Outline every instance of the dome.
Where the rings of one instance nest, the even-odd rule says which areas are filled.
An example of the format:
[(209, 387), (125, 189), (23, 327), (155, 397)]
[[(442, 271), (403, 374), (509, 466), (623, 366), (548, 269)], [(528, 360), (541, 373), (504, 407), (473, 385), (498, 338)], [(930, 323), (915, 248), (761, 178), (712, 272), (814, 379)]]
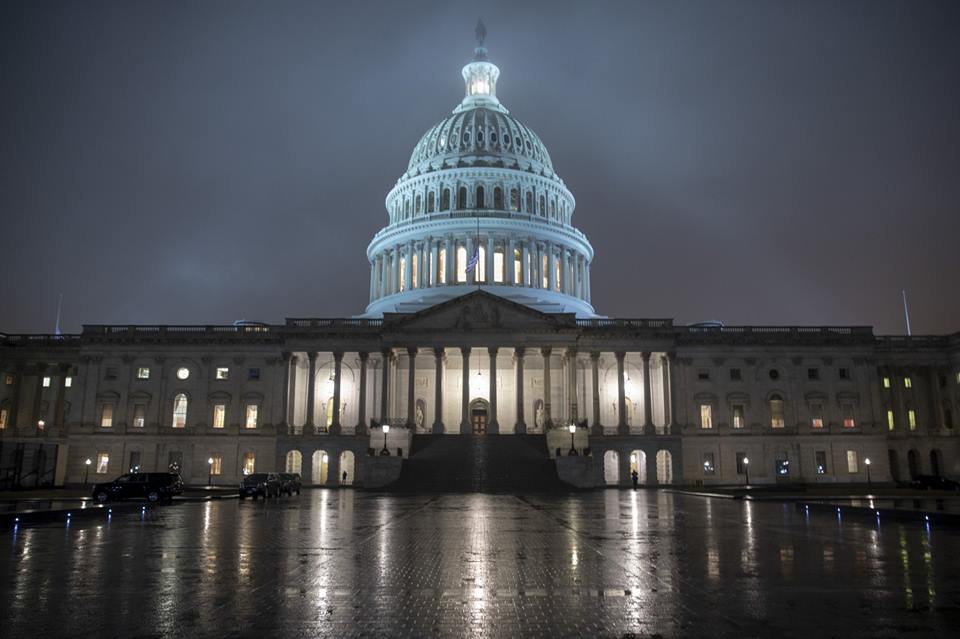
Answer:
[(478, 106), (471, 108), (458, 110), (429, 129), (415, 146), (407, 168), (407, 177), (442, 169), (464, 167), (496, 167), (514, 169), (552, 177), (554, 173), (550, 157), (540, 138), (529, 128), (503, 110)]

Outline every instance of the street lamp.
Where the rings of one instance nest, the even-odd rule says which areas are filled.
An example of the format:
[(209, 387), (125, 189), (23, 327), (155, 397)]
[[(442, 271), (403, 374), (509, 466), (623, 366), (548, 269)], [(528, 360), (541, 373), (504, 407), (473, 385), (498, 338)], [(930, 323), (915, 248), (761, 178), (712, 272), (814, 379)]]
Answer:
[(743, 462), (745, 474), (745, 485), (749, 487), (749, 461), (748, 457), (744, 457)]
[(871, 476), (870, 471), (871, 461), (869, 458), (865, 458), (864, 463), (865, 461), (867, 477), (868, 489), (869, 490), (871, 486)]
[(212, 468), (214, 461), (215, 460), (211, 457), (209, 458), (208, 459), (208, 486), (212, 486)]
[(577, 456), (578, 453), (575, 447), (575, 436), (577, 425), (573, 422), (571, 422), (568, 427), (571, 437), (571, 447), (568, 456)]
[(389, 424), (384, 423), (382, 426), (382, 429), (384, 437), (384, 442), (383, 447), (380, 453), (383, 456), (389, 456), (389, 451), (387, 447), (387, 436), (389, 432), (390, 428)]
[(37, 424), (38, 430), (44, 430), (45, 426), (45, 421), (41, 419), (42, 420), (38, 420)]
[(89, 470), (92, 463), (92, 461), (89, 457), (85, 461), (85, 475), (84, 486), (88, 485)]

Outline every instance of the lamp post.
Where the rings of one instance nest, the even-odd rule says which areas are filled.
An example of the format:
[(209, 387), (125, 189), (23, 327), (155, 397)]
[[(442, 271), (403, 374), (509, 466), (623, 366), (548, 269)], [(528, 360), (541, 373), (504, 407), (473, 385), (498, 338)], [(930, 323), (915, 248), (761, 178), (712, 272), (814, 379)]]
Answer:
[(212, 457), (211, 457), (207, 459), (208, 463), (208, 486), (212, 486), (212, 468), (214, 461)]
[(575, 447), (575, 436), (577, 425), (573, 422), (571, 422), (568, 427), (571, 437), (571, 447), (568, 453), (568, 456), (577, 456), (578, 453)]
[(743, 460), (745, 475), (745, 485), (749, 487), (749, 458), (745, 456)]
[(868, 489), (869, 490), (871, 486), (871, 475), (870, 473), (871, 461), (869, 458), (865, 458), (864, 463), (865, 461), (867, 477)]
[(85, 475), (84, 486), (88, 485), (89, 471), (92, 461), (90, 458), (87, 458), (84, 463), (85, 463)]
[(389, 432), (390, 428), (389, 424), (384, 423), (382, 426), (383, 436), (384, 434), (384, 440), (383, 447), (380, 453), (382, 457), (383, 456), (389, 456), (389, 451), (387, 447), (387, 436)]

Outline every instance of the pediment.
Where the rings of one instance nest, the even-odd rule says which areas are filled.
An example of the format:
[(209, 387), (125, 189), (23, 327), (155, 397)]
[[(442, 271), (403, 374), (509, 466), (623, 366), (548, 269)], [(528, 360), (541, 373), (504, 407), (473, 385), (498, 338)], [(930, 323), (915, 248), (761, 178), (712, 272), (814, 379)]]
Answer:
[(482, 290), (477, 290), (411, 314), (393, 313), (384, 313), (384, 329), (411, 332), (443, 331), (450, 332), (474, 332), (553, 331), (576, 328), (575, 314), (571, 313), (555, 314), (545, 313)]

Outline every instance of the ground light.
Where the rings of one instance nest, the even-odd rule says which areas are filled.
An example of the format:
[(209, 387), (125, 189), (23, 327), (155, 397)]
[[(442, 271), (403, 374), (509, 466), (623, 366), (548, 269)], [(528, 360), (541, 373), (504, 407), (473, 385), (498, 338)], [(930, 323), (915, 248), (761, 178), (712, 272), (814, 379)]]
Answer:
[(571, 422), (568, 427), (571, 437), (571, 447), (568, 456), (577, 456), (578, 453), (575, 447), (575, 443), (576, 423)]
[(383, 448), (380, 453), (383, 456), (389, 456), (389, 451), (387, 447), (387, 436), (390, 429), (390, 425), (386, 423), (382, 425), (382, 429), (384, 436), (384, 441)]

